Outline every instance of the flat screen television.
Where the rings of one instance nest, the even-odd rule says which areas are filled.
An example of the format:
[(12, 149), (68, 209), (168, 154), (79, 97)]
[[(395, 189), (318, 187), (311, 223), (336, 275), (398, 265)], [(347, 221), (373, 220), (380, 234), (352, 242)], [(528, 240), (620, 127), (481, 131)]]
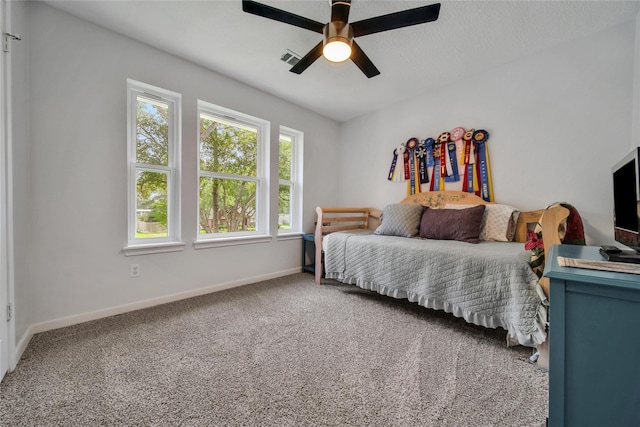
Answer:
[(620, 243), (631, 248), (640, 253), (640, 196), (639, 192), (640, 186), (640, 146), (624, 158), (612, 168), (613, 184), (614, 226), (615, 240)]

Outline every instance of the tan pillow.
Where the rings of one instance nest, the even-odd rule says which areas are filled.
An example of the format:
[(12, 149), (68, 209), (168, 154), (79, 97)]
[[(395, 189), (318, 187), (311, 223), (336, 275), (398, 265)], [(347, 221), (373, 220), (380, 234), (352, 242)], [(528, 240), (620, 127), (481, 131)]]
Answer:
[[(508, 242), (512, 241), (515, 235), (517, 220), (519, 216), (520, 212), (516, 209), (508, 205), (491, 203), (486, 205), (483, 217), (479, 236), (480, 240)], [(447, 204), (444, 208), (451, 209), (465, 209), (476, 205), (466, 204)]]

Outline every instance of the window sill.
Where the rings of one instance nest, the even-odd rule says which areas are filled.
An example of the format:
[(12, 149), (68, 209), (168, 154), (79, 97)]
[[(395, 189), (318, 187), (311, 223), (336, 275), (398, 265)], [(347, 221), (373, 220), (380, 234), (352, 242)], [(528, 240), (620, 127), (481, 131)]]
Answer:
[(296, 240), (300, 240), (302, 237), (303, 233), (299, 232), (291, 232), (287, 233), (282, 233), (277, 235), (277, 240), (279, 241)]
[(132, 256), (154, 254), (158, 253), (177, 252), (184, 250), (186, 244), (183, 242), (165, 242), (163, 243), (158, 243), (142, 244), (125, 246), (122, 250), (125, 256)]
[(193, 247), (196, 249), (203, 249), (219, 247), (241, 245), (245, 244), (262, 243), (270, 242), (272, 239), (272, 237), (268, 235), (263, 235), (259, 236), (252, 236), (232, 237), (220, 238), (204, 240), (198, 240), (193, 243)]

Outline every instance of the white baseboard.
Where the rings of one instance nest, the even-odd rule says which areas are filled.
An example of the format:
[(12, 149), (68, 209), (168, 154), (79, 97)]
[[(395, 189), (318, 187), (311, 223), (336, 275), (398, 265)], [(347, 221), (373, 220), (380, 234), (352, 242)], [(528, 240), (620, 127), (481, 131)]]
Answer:
[(177, 301), (246, 285), (302, 272), (300, 267), (243, 279), (239, 280), (188, 291), (155, 298), (75, 315), (60, 318), (30, 325), (18, 343), (15, 350), (15, 360), (17, 364), (33, 336), (38, 333), (108, 317), (154, 306)]
[(22, 337), (18, 342), (15, 348), (15, 358), (14, 356), (15, 365), (11, 367), (11, 371), (15, 369), (28, 345), (35, 333), (34, 333), (33, 329), (33, 325), (30, 325), (25, 332)]

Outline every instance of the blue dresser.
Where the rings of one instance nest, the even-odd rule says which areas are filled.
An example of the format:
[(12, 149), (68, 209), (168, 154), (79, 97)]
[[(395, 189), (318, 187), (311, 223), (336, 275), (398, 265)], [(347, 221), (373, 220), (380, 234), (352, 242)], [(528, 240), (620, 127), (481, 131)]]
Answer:
[(640, 426), (640, 275), (558, 266), (557, 256), (594, 260), (603, 260), (598, 247), (558, 245), (552, 246), (544, 275), (550, 278), (549, 407), (549, 427), (591, 426)]

